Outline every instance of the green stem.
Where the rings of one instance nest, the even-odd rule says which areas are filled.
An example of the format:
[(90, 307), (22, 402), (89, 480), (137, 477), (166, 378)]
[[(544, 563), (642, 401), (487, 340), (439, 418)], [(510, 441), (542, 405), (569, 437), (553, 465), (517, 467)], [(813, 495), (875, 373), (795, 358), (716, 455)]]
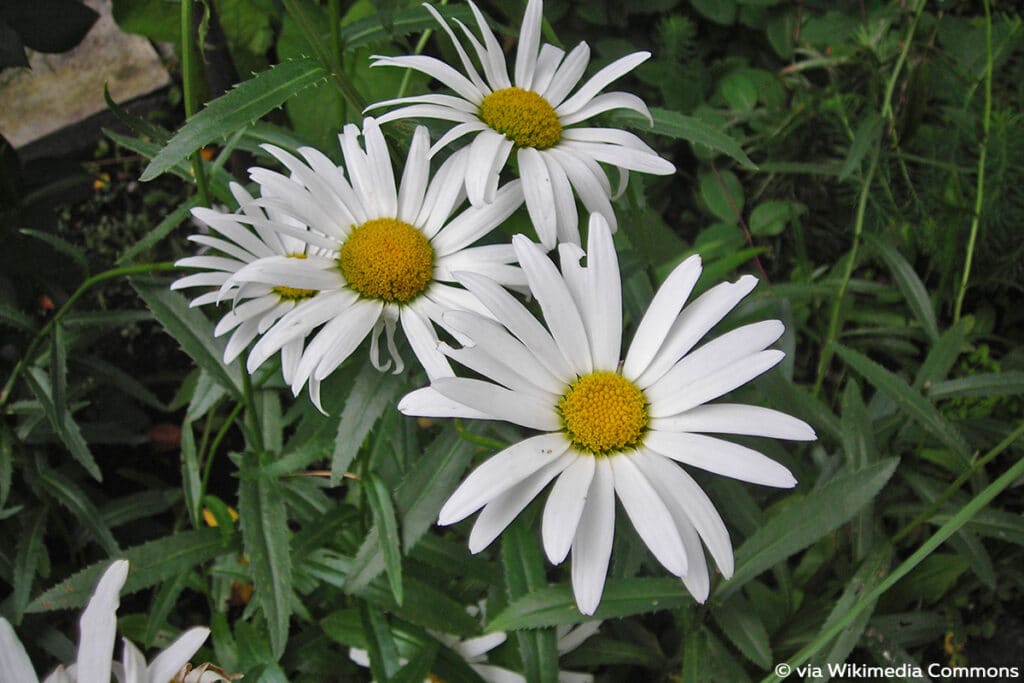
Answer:
[(875, 172), (877, 168), (880, 151), (880, 144), (875, 144), (868, 170), (863, 183), (858, 201), (852, 246), (849, 252), (839, 287), (834, 298), (829, 320), (829, 326), (819, 360), (813, 393), (816, 397), (820, 390), (832, 358), (839, 330), (841, 309), (844, 296), (851, 279), (857, 256), (864, 223), (867, 202)]
[(36, 334), (14, 368), (0, 393), (0, 409), (4, 406), (9, 399), (14, 386), (41, 342), (53, 328), (70, 310), (73, 305), (92, 287), (103, 282), (120, 277), (153, 272), (169, 271), (175, 269), (174, 262), (162, 262), (160, 263), (135, 265), (117, 268), (101, 272), (86, 279), (53, 316)]
[(944, 504), (978, 471), (1007, 448), (1018, 438), (1024, 435), (1024, 422), (1002, 441), (983, 456), (973, 461), (969, 468), (965, 469), (960, 475), (913, 520), (897, 532), (892, 539), (893, 545), (901, 540), (920, 525), (928, 521), (937, 510)]
[(963, 273), (955, 302), (953, 319), (954, 325), (960, 320), (964, 298), (967, 290), (980, 221), (984, 195), (985, 166), (991, 119), (993, 59), (992, 42), (992, 26), (989, 0), (984, 0), (986, 23), (986, 45), (985, 100), (983, 124), (983, 132), (978, 162), (975, 205), (970, 228)]
[[(198, 109), (198, 92), (195, 77), (197, 50), (195, 40), (193, 10), (193, 0), (181, 0), (181, 40), (182, 44), (181, 57), (184, 107), (187, 120), (192, 117)], [(196, 151), (190, 157), (190, 164), (202, 205), (210, 206), (208, 186), (200, 152)]]
[[(426, 45), (433, 33), (433, 29), (427, 28), (421, 35), (415, 46), (413, 53), (415, 55), (420, 55), (426, 47)], [(405, 69), (396, 98), (400, 98), (404, 97), (411, 81), (411, 77), (413, 72), (411, 69)], [(440, 5), (443, 6), (447, 5), (448, 0), (440, 0)]]
[[(793, 670), (802, 665), (826, 646), (864, 610), (915, 568), (994, 499), (1000, 493), (1010, 486), (1024, 474), (1024, 458), (1020, 458), (1002, 475), (969, 502), (939, 529), (907, 559), (903, 562), (878, 585), (859, 599), (857, 603), (830, 627), (819, 633), (816, 638), (785, 663)], [(763, 678), (762, 683), (778, 683), (784, 679), (777, 673)], [(1014, 433), (1014, 439), (1019, 438), (1024, 431), (1024, 423)]]
[(215, 436), (212, 441), (204, 463), (204, 469), (201, 482), (201, 491), (204, 496), (206, 494), (209, 479), (212, 469), (212, 464), (217, 450), (220, 444), (234, 424), (236, 418), (242, 411), (244, 404), (237, 403), (227, 417)]
[(329, 80), (341, 94), (349, 106), (361, 113), (365, 109), (366, 103), (356, 89), (341, 76), (341, 62), (335, 60), (335, 55), (328, 51), (324, 45), (316, 24), (296, 0), (283, 0), (284, 7), (289, 15), (295, 20), (318, 60), (328, 71)]
[(246, 409), (246, 417), (251, 433), (251, 439), (254, 447), (257, 452), (262, 452), (264, 448), (263, 434), (257, 409), (253, 387), (250, 375), (244, 369), (241, 373), (243, 388), (243, 392)]
[(502, 451), (510, 445), (507, 443), (475, 434), (466, 429), (461, 419), (455, 419), (454, 423), (456, 431), (460, 438), (468, 442), (491, 449)]

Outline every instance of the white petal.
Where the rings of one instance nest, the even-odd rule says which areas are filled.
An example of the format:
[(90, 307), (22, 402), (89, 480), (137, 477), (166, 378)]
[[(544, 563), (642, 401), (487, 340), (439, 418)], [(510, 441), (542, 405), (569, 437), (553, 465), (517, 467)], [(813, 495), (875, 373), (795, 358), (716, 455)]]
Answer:
[(594, 366), (598, 368), (612, 369), (617, 367), (620, 357), (622, 329), (621, 282), (617, 258), (609, 227), (600, 214), (593, 214), (590, 219), (588, 231), (587, 301), (586, 312), (587, 333), (590, 340)]
[(683, 509), (708, 548), (725, 578), (730, 578), (734, 570), (734, 559), (728, 532), (714, 505), (697, 483), (680, 467), (670, 460), (650, 451), (640, 450), (634, 454), (638, 464), (652, 482), (659, 482), (659, 488), (670, 495)]
[(124, 677), (123, 683), (149, 683), (149, 678), (147, 677), (145, 656), (137, 647), (126, 638), (122, 639), (123, 645), (123, 653), (122, 662)]
[(402, 327), (413, 351), (429, 378), (450, 376), (453, 374), (449, 365), (443, 354), (438, 347), (438, 339), (431, 324), (415, 310), (415, 306), (404, 306), (400, 315)]
[(490, 458), (474, 470), (450, 497), (440, 511), (438, 522), (442, 527), (462, 520), (501, 494), (539, 470), (560, 458), (569, 449), (569, 444), (560, 432), (532, 437), (513, 445)]
[(540, 305), (547, 325), (556, 344), (574, 372), (579, 375), (589, 374), (593, 369), (590, 347), (580, 313), (564, 281), (551, 261), (537, 245), (521, 235), (516, 235), (512, 240), (521, 265), (525, 272), (532, 292)]
[(554, 403), (545, 401), (530, 394), (515, 392), (485, 381), (462, 378), (439, 378), (431, 384), (438, 392), (452, 400), (476, 408), (489, 414), (494, 418), (538, 430), (552, 432), (561, 429), (561, 423), (555, 411)]
[(698, 254), (688, 258), (674, 269), (659, 288), (638, 327), (625, 358), (622, 372), (625, 377), (633, 379), (642, 375), (658, 352), (698, 279), (701, 273), (701, 259)]
[(119, 605), (119, 594), (127, 578), (129, 567), (128, 560), (117, 560), (110, 565), (102, 576), (80, 619), (79, 625), (81, 634), (76, 660), (79, 679), (83, 681), (109, 681), (111, 673), (112, 654), (116, 629), (116, 611)]
[(578, 608), (582, 614), (591, 615), (597, 609), (602, 595), (613, 543), (615, 507), (614, 498), (614, 481), (608, 458), (596, 458), (594, 475), (572, 547), (572, 585)]
[(398, 409), (403, 415), (429, 417), (460, 417), (474, 419), (490, 419), (490, 415), (447, 398), (431, 387), (426, 387), (407, 394), (401, 399), (398, 405)]
[(578, 83), (584, 72), (589, 61), (590, 51), (589, 47), (585, 42), (581, 42), (569, 53), (555, 71), (549, 86), (543, 91), (539, 92), (550, 104), (553, 108), (557, 109), (567, 95)]
[[(639, 97), (628, 93), (613, 92), (598, 95), (585, 105), (572, 114), (559, 117), (562, 126), (570, 126), (586, 120), (604, 112), (617, 109), (627, 109), (635, 111), (645, 117), (652, 126), (653, 119), (647, 106)], [(577, 129), (567, 129), (562, 133), (564, 134)]]
[(448, 158), (434, 175), (427, 190), (420, 211), (413, 224), (419, 227), (427, 238), (432, 240), (437, 233), (448, 220), (457, 204), (464, 199), (464, 184), (467, 164), (469, 156), (467, 150), (460, 150)]
[(264, 284), (272, 287), (277, 286), (316, 290), (334, 289), (344, 283), (337, 273), (337, 262), (333, 259), (311, 256), (305, 259), (291, 258), (283, 256), (275, 256), (257, 260), (236, 272), (227, 282), (224, 287), (241, 282), (252, 282)]
[(621, 58), (609, 64), (596, 73), (567, 100), (556, 107), (556, 113), (560, 116), (574, 113), (584, 106), (605, 87), (630, 71), (650, 57), (650, 52), (636, 52)]
[(552, 186), (552, 191), (557, 219), (557, 238), (559, 242), (567, 242), (580, 245), (579, 221), (575, 195), (571, 184), (565, 171), (559, 163), (556, 156), (546, 153), (541, 153), (541, 157), (545, 163)]
[(533, 79), (531, 83), (521, 87), (542, 94), (549, 86), (556, 70), (564, 57), (565, 53), (561, 48), (545, 43), (540, 48), (536, 61)]
[[(324, 351), (311, 376), (317, 380), (323, 380), (335, 370), (360, 344), (370, 332), (376, 322), (380, 317), (383, 306), (382, 302), (359, 302), (350, 309), (350, 314), (343, 317), (343, 323), (332, 327), (333, 322), (328, 324), (307, 348), (308, 353), (319, 338), (326, 337), (328, 346)], [(304, 357), (298, 366), (297, 374), (301, 375), (304, 371), (303, 366)], [(315, 358), (317, 353), (310, 353), (311, 358)], [(293, 381), (293, 391), (296, 385)]]
[(507, 360), (491, 354), (481, 346), (468, 346), (457, 349), (443, 345), (442, 349), (446, 355), (465, 367), (515, 392), (529, 394), (538, 401), (544, 401), (553, 404), (559, 399), (558, 395), (547, 392), (528, 381), (514, 366), (507, 364)]
[(642, 388), (649, 386), (663, 375), (681, 358), (744, 297), (757, 285), (757, 279), (746, 274), (734, 283), (722, 283), (713, 287), (699, 297), (682, 311), (670, 330), (654, 357), (640, 376), (636, 378), (636, 383)]
[(561, 627), (557, 629), (557, 649), (560, 655), (566, 654), (576, 649), (599, 630), (603, 622), (600, 620), (595, 620), (580, 624), (567, 630), (563, 633)]
[(679, 393), (680, 387), (688, 386), (722, 368), (739, 362), (755, 353), (763, 350), (776, 341), (784, 332), (784, 325), (778, 320), (768, 320), (742, 326), (712, 340), (686, 355), (661, 378), (648, 387), (646, 393), (649, 401), (654, 405), (664, 400), (670, 400)]
[(671, 417), (652, 419), (650, 425), (651, 430), (708, 433), (719, 433), (768, 437), (800, 441), (812, 441), (817, 438), (813, 428), (805, 422), (789, 415), (772, 409), (749, 405), (726, 403), (699, 405), (687, 411)]
[(757, 353), (711, 373), (683, 387), (677, 387), (674, 394), (651, 404), (649, 413), (651, 417), (666, 417), (685, 411), (712, 400), (750, 381), (778, 364), (786, 356), (782, 351), (769, 350)]
[(521, 374), (525, 381), (551, 394), (560, 395), (566, 390), (567, 384), (557, 378), (541, 364), (533, 353), (499, 324), (476, 314), (467, 312), (451, 311), (444, 314), (444, 320), (446, 324), (465, 335), (490, 356), (501, 361)]
[(0, 616), (0, 679), (5, 682), (16, 683), (24, 681), (26, 683), (36, 683), (38, 679), (35, 673), (28, 655), (9, 622), (4, 618)]
[(658, 561), (676, 576), (685, 575), (687, 570), (686, 552), (668, 509), (648, 480), (632, 461), (632, 453), (609, 456), (613, 472), (616, 492), (636, 531)]
[[(477, 105), (483, 100), (483, 95), (480, 91), (470, 80), (442, 61), (428, 56), (402, 56), (392, 57), (373, 55), (371, 66), (394, 66), (414, 69), (440, 81), (467, 100)], [(384, 120), (384, 116), (379, 118), (380, 122)]]
[(577, 456), (575, 461), (564, 470), (553, 486), (544, 508), (542, 523), (542, 534), (544, 549), (549, 560), (554, 564), (560, 564), (568, 554), (579, 525), (594, 474), (596, 458), (588, 455)]
[(617, 223), (609, 198), (610, 190), (607, 179), (598, 167), (596, 174), (587, 164), (585, 160), (556, 147), (546, 151), (553, 157), (565, 172), (570, 183), (574, 187), (579, 198), (590, 213), (600, 213), (608, 222), (614, 234), (616, 230)]
[(539, 0), (529, 0), (521, 24), (515, 63), (515, 85), (521, 88), (529, 89), (533, 81), (540, 41), (543, 3)]
[(504, 185), (496, 194), (492, 202), (467, 208), (449, 223), (430, 241), (437, 256), (441, 257), (456, 253), (494, 230), (518, 209), (524, 200), (521, 181), (513, 181)]
[(474, 525), (468, 541), (468, 546), (471, 553), (477, 553), (489, 546), (494, 540), (543, 489), (555, 477), (579, 457), (574, 453), (567, 451), (558, 458), (493, 499), (483, 508)]
[(320, 325), (341, 315), (358, 300), (358, 295), (346, 288), (326, 292), (322, 292), (311, 299), (304, 301), (282, 317), (256, 344), (251, 351), (246, 364), (248, 371), (252, 372), (287, 343), (303, 338)]
[(205, 627), (194, 627), (185, 632), (155, 658), (148, 668), (149, 680), (155, 682), (170, 681), (183, 666), (188, 663), (209, 636), (210, 630)]
[(509, 79), (505, 62), (504, 53), (494, 34), (489, 27), (485, 18), (474, 3), (470, 0), (469, 4), (480, 29), (487, 56), (484, 66), (489, 66), (488, 75), (491, 86), (497, 88), (508, 88), (512, 86)]
[(517, 152), (517, 157), (525, 201), (531, 222), (546, 250), (552, 249), (555, 245), (557, 237), (557, 208), (553, 192), (553, 186), (547, 167), (542, 158), (541, 153), (531, 147), (524, 147)]
[(668, 175), (675, 172), (675, 168), (672, 163), (656, 154), (638, 150), (619, 145), (582, 142), (570, 140), (564, 140), (560, 145), (560, 149), (581, 156), (587, 156), (601, 162), (622, 168), (657, 175)]
[(575, 375), (549, 333), (529, 312), (524, 306), (496, 283), (485, 277), (472, 273), (456, 273), (457, 280), (476, 296), (493, 315), (496, 320), (500, 320), (536, 357), (539, 362), (557, 379), (567, 384), (575, 379)]
[(460, 641), (453, 645), (452, 648), (467, 661), (477, 658), (504, 643), (507, 639), (507, 634), (500, 632), (496, 632)]
[(752, 483), (791, 489), (797, 483), (791, 472), (785, 467), (755, 450), (716, 438), (695, 434), (655, 431), (651, 430), (645, 437), (645, 446), (660, 454), (682, 463), (691, 465), (714, 473)]
[(428, 155), (430, 142), (428, 133), (426, 128), (418, 125), (413, 136), (399, 188), (397, 219), (411, 224), (416, 218), (422, 206), (427, 187), (430, 174), (430, 163)]
[(493, 201), (494, 197), (492, 190), (496, 192), (498, 175), (507, 160), (512, 148), (513, 143), (502, 135), (494, 131), (484, 131), (477, 135), (469, 147), (469, 158), (466, 173), (466, 191), (471, 204), (478, 205)]
[(218, 323), (214, 331), (214, 336), (219, 337), (252, 318), (261, 318), (263, 314), (277, 306), (278, 302), (275, 297), (268, 296), (254, 299), (241, 303), (230, 310)]
[(480, 77), (471, 60), (452, 30), (444, 19), (431, 5), (424, 3), (423, 5), (434, 18), (441, 26), (448, 36), (456, 50), (465, 71), (475, 87), (482, 92), (487, 92), (489, 89)]
[(453, 142), (469, 134), (489, 130), (491, 129), (485, 124), (478, 120), (474, 119), (473, 121), (459, 123), (448, 130), (432, 145), (430, 152), (431, 158), (439, 151), (449, 145)]

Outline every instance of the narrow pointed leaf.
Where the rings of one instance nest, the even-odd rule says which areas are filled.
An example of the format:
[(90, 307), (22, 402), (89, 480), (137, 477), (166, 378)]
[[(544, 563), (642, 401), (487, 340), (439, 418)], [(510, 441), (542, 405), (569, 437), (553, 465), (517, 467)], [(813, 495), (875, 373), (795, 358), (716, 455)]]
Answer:
[[(546, 587), (545, 568), (538, 540), (531, 535), (531, 528), (521, 514), (502, 535), (501, 557), (505, 572), (505, 582), (508, 599), (512, 601)], [(544, 683), (558, 683), (558, 653), (554, 629), (545, 629), (517, 630), (515, 634), (518, 641), (524, 672), (528, 680)]]
[(381, 478), (369, 472), (363, 479), (364, 488), (378, 534), (380, 545), (391, 590), (397, 604), (402, 606), (403, 600), (401, 542), (394, 508), (389, 490)]

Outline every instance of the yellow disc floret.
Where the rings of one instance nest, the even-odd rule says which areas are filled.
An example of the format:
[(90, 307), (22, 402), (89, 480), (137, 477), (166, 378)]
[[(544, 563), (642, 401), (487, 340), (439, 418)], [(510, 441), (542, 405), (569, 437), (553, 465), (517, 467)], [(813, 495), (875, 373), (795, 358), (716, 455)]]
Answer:
[(514, 87), (494, 91), (485, 97), (480, 106), (480, 116), (484, 123), (510, 140), (518, 147), (530, 147), (542, 150), (550, 148), (557, 144), (561, 138), (562, 126), (554, 109), (548, 101), (535, 92)]
[(570, 385), (558, 404), (558, 410), (563, 420), (566, 432), (576, 450), (598, 455), (610, 455), (620, 451), (633, 449), (640, 444), (649, 422), (646, 399), (642, 391), (631, 382), (615, 372), (597, 371), (582, 377)]
[[(318, 290), (281, 286), (276, 286), (270, 290), (282, 301), (287, 301), (296, 302), (311, 298), (318, 294)], [(286, 254), (287, 258), (306, 259), (306, 254), (301, 253)]]
[(354, 228), (342, 246), (338, 260), (342, 274), (351, 287), (364, 297), (390, 302), (405, 303), (417, 297), (425, 291), (433, 276), (434, 254), (431, 246), (423, 233), (408, 223), (392, 218), (380, 218), (370, 220)]

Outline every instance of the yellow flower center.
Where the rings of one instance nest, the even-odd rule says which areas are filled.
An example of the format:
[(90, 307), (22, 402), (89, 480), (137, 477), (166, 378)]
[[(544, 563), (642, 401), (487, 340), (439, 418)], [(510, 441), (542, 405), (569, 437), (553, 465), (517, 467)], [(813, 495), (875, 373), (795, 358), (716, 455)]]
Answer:
[(570, 385), (558, 404), (558, 410), (563, 420), (566, 432), (576, 450), (598, 455), (610, 455), (620, 451), (633, 449), (640, 444), (649, 422), (646, 399), (642, 391), (631, 382), (615, 372), (597, 371), (582, 377)]
[(515, 87), (511, 87), (493, 92), (485, 97), (480, 106), (480, 116), (484, 123), (510, 140), (518, 147), (530, 147), (541, 150), (551, 148), (561, 140), (562, 126), (555, 111), (548, 101), (535, 92)]
[(352, 288), (365, 297), (391, 302), (406, 303), (424, 292), (433, 278), (434, 251), (423, 233), (408, 223), (391, 218), (380, 218), (370, 220), (354, 228), (340, 250), (339, 263), (342, 274)]
[[(271, 291), (282, 301), (291, 301), (296, 302), (314, 297), (318, 293), (318, 290), (307, 289), (282, 286), (275, 286)], [(286, 255), (287, 258), (306, 259), (306, 254), (302, 253), (292, 253)]]

